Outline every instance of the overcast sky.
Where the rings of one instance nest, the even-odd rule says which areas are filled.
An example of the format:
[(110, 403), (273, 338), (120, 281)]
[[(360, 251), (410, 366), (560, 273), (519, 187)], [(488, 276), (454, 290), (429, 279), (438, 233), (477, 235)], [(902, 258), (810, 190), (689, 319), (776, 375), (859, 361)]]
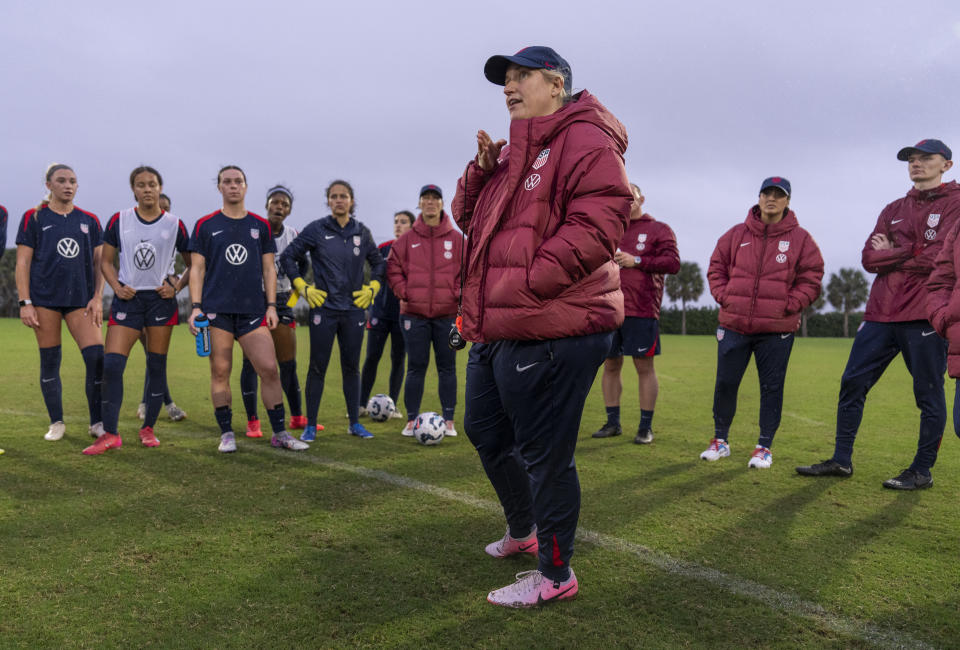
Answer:
[(475, 151), (476, 129), (506, 138), (509, 122), (501, 88), (486, 81), (481, 71), (486, 58), (536, 44), (550, 45), (572, 64), (574, 90), (589, 89), (626, 125), (630, 140), (625, 167), (647, 196), (646, 210), (675, 228), (682, 258), (705, 266), (720, 234), (745, 217), (765, 176), (783, 175), (793, 183), (792, 209), (821, 246), (829, 273), (859, 263), (860, 250), (882, 207), (910, 189), (905, 163), (895, 160), (897, 149), (927, 137), (940, 138), (960, 153), (960, 2), (942, 0), (775, 3), (667, 2), (353, 2), (205, 2), (173, 0), (148, 3), (1, 0), (0, 7), (0, 148), (0, 201), (11, 213), (8, 247), (21, 214), (42, 197), (45, 165), (56, 160), (74, 166), (80, 182), (76, 204), (104, 218), (133, 203), (127, 175), (139, 163), (159, 168), (175, 212), (191, 227), (197, 218), (221, 207), (214, 176), (221, 165), (240, 164), (248, 176), (247, 209), (263, 213), (264, 190), (280, 181), (291, 186), (296, 197), (291, 221), (297, 228), (327, 214), (323, 189), (334, 178), (347, 178), (356, 189), (357, 215), (380, 241), (392, 237), (392, 213), (415, 208), (420, 185), (439, 183), (449, 207), (459, 175)]

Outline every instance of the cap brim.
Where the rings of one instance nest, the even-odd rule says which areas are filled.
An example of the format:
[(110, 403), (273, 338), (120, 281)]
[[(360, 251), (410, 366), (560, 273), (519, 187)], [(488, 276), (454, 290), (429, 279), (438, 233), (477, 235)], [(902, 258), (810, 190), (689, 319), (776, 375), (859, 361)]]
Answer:
[(512, 64), (533, 69), (541, 69), (545, 67), (537, 61), (520, 56), (495, 55), (489, 58), (484, 67), (484, 73), (487, 79), (491, 82), (498, 85), (504, 86), (507, 67)]
[(897, 159), (901, 161), (907, 161), (910, 155), (915, 152), (919, 152), (924, 153), (923, 150), (919, 149), (916, 147), (904, 147), (899, 151), (897, 155)]

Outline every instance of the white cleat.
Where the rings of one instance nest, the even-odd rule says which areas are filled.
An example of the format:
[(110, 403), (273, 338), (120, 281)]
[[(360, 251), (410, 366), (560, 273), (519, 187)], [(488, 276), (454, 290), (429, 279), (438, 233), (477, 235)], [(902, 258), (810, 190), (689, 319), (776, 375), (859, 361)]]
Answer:
[(748, 468), (754, 468), (763, 469), (770, 468), (772, 464), (772, 455), (770, 449), (759, 445), (757, 445), (748, 463)]
[(89, 427), (89, 433), (91, 437), (98, 438), (104, 435), (105, 431), (102, 422), (97, 422)]
[(403, 437), (413, 437), (414, 433), (413, 431), (414, 427), (414, 420), (409, 420), (401, 433)]
[(278, 448), (282, 448), (294, 451), (301, 451), (309, 449), (309, 445), (306, 443), (296, 439), (287, 432), (284, 431), (278, 434), (274, 434), (271, 439), (271, 446)]
[(454, 421), (452, 420), (446, 420), (446, 427), (444, 433), (444, 437), (457, 437), (457, 431), (455, 430)]
[(218, 451), (222, 453), (231, 453), (237, 450), (234, 432), (228, 432), (221, 435), (220, 445), (219, 443)]
[(170, 420), (175, 421), (179, 421), (183, 420), (187, 418), (186, 412), (175, 404), (172, 402), (166, 406), (168, 414)]
[(65, 431), (65, 425), (63, 421), (58, 421), (51, 424), (48, 431), (44, 436), (44, 439), (48, 441), (57, 441), (63, 438)]
[(730, 447), (726, 440), (714, 438), (706, 450), (699, 455), (701, 459), (709, 461), (715, 461), (721, 458), (730, 456)]
[(402, 413), (398, 410), (395, 410), (390, 413), (389, 418), (392, 419), (400, 419), (404, 418), (404, 414)]
[(146, 410), (146, 405), (144, 402), (140, 402), (137, 408), (136, 413), (137, 418), (141, 420), (145, 420)]

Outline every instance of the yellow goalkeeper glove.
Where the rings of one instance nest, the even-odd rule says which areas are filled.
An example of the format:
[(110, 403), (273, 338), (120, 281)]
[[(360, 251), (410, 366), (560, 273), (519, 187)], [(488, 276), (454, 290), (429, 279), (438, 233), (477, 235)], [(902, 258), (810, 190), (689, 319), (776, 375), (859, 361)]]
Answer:
[(362, 285), (360, 290), (352, 292), (354, 299), (353, 304), (362, 309), (367, 309), (373, 301), (374, 298), (380, 290), (380, 282), (373, 280), (368, 284)]
[(321, 307), (324, 303), (328, 295), (326, 291), (320, 290), (311, 285), (307, 284), (303, 279), (298, 277), (291, 282), (299, 294), (303, 295), (306, 299), (309, 305), (316, 308)]

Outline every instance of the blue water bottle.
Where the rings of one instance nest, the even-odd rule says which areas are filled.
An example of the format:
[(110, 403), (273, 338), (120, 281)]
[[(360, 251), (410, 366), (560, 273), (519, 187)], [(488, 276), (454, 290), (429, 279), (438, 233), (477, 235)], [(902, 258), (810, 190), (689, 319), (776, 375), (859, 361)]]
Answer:
[(196, 340), (196, 351), (198, 356), (203, 357), (209, 356), (211, 352), (209, 327), (210, 323), (206, 316), (201, 313), (194, 319), (194, 325), (197, 329)]

